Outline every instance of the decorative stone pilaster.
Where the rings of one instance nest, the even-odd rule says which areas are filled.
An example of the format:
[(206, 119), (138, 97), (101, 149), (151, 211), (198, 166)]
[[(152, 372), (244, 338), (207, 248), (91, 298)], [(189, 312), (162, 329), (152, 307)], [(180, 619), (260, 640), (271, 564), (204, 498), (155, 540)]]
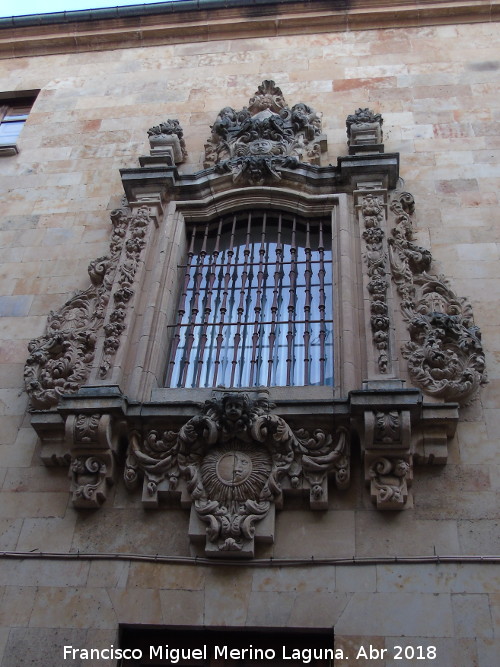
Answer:
[(387, 248), (385, 235), (386, 221), (386, 190), (367, 183), (363, 189), (359, 189), (354, 193), (360, 228), (364, 264), (365, 320), (369, 325), (366, 332), (371, 331), (372, 347), (373, 352), (369, 356), (371, 369), (368, 371), (371, 376), (391, 374), (393, 370), (390, 349), (390, 335), (391, 319), (388, 299), (389, 281), (388, 275), (389, 269)]
[(141, 283), (139, 272), (143, 268), (144, 262), (142, 257), (145, 248), (148, 244), (148, 238), (151, 234), (152, 222), (154, 218), (149, 205), (142, 205), (129, 216), (127, 233), (123, 245), (114, 283), (111, 293), (110, 306), (107, 312), (103, 328), (105, 333), (99, 365), (98, 378), (102, 380), (109, 377), (111, 368), (122, 342), (123, 335), (128, 327), (136, 298), (137, 285)]
[(75, 507), (94, 508), (99, 507), (106, 499), (108, 486), (113, 483), (114, 463), (114, 455), (111, 428), (111, 415), (91, 414), (69, 415), (66, 421), (66, 438), (69, 445), (71, 457), (70, 472), (72, 500)]

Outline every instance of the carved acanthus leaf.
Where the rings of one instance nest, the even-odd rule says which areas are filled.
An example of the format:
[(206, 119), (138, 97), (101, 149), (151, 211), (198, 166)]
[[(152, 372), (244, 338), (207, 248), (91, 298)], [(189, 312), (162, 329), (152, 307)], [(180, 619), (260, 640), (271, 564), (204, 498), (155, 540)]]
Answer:
[(464, 403), (471, 399), (486, 381), (485, 361), (479, 328), (474, 324), (471, 305), (463, 298), (459, 298), (451, 289), (445, 277), (427, 273), (433, 259), (429, 251), (413, 243), (412, 215), (414, 211), (413, 197), (408, 193), (400, 193), (391, 203), (391, 209), (395, 215), (395, 224), (389, 244), (392, 275), (401, 299), (401, 310), (410, 332), (410, 341), (403, 346), (402, 352), (408, 363), (408, 371), (413, 382), (425, 392), (437, 398)]

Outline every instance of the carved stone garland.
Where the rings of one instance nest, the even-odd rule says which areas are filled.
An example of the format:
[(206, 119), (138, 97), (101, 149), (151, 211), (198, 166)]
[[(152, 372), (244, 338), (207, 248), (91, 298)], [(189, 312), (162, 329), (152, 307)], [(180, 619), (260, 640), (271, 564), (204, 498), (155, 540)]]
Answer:
[(285, 168), (296, 168), (301, 161), (319, 165), (321, 151), (326, 149), (326, 139), (321, 133), (321, 120), (319, 114), (304, 103), (295, 104), (291, 109), (287, 106), (280, 88), (276, 87), (274, 81), (262, 81), (255, 94), (249, 101), (249, 106), (237, 111), (230, 107), (225, 107), (220, 111), (212, 128), (212, 133), (205, 147), (205, 167), (214, 167), (219, 173), (230, 172), (234, 182), (248, 182), (252, 184), (262, 184), (266, 179), (280, 180), (280, 169)]
[(426, 393), (434, 397), (463, 404), (473, 398), (480, 386), (486, 383), (485, 361), (479, 329), (474, 323), (471, 305), (452, 291), (446, 278), (428, 273), (432, 259), (431, 252), (413, 243), (412, 216), (414, 212), (414, 199), (410, 193), (399, 193), (393, 200), (390, 207), (395, 216), (395, 224), (389, 244), (389, 252), (392, 275), (401, 299), (401, 310), (410, 334), (410, 340), (402, 348), (402, 354), (407, 360), (411, 380)]
[(125, 483), (129, 489), (134, 488), (141, 474), (144, 479), (143, 500), (149, 505), (157, 505), (161, 494), (170, 495), (183, 485), (181, 503), (191, 507), (190, 535), (192, 539), (206, 538), (205, 554), (215, 556), (254, 556), (254, 537), (273, 541), (273, 509), (282, 505), (284, 487), (293, 490), (308, 489), (311, 509), (327, 509), (327, 477), (332, 474), (339, 488), (346, 488), (349, 482), (349, 443), (347, 429), (339, 428), (334, 439), (319, 428), (311, 434), (302, 429), (294, 431), (284, 419), (270, 411), (271, 407), (266, 398), (251, 399), (245, 394), (227, 393), (220, 398), (207, 401), (201, 413), (190, 419), (178, 432), (149, 430), (143, 435), (136, 431), (131, 438), (125, 470)]

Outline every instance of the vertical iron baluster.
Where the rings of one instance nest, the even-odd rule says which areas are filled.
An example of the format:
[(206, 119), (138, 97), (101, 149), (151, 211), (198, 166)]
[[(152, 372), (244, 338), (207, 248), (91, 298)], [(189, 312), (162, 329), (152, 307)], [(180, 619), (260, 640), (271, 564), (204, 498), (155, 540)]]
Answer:
[(259, 339), (259, 335), (260, 323), (262, 319), (261, 315), (262, 305), (262, 284), (264, 276), (264, 262), (266, 251), (265, 245), (266, 231), (266, 225), (267, 215), (264, 211), (262, 222), (261, 242), (259, 250), (259, 265), (257, 279), (256, 301), (254, 309), (255, 314), (254, 329), (252, 337), (252, 356), (250, 364), (250, 373), (249, 386), (253, 386), (256, 367), (257, 365), (257, 347)]
[(194, 251), (194, 247), (196, 232), (196, 228), (193, 226), (184, 277), (183, 289), (181, 295), (178, 311), (178, 318), (172, 343), (172, 347), (170, 357), (167, 373), (166, 384), (168, 387), (171, 385), (173, 372), (175, 367), (177, 352), (181, 336), (180, 337), (181, 326), (185, 313), (186, 301), (189, 290), (190, 276)]
[(296, 230), (296, 219), (294, 216), (292, 227), (292, 240), (290, 249), (291, 259), (291, 263), (289, 275), (290, 281), (288, 309), (288, 329), (286, 338), (287, 342), (287, 386), (290, 386), (292, 379), (294, 352), (294, 325), (295, 315), (296, 293), (297, 267)]
[(220, 308), (220, 319), (216, 346), (216, 357), (214, 363), (214, 368), (213, 387), (217, 387), (217, 380), (220, 363), (220, 358), (223, 340), (223, 332), (227, 310), (227, 303), (229, 291), (229, 285), (231, 277), (231, 269), (232, 259), (234, 255), (234, 241), (236, 222), (236, 215), (234, 215), (230, 239), (229, 248), (227, 251), (227, 259), (224, 277), (223, 294), (222, 302)]
[(244, 254), (244, 261), (243, 270), (241, 276), (240, 298), (237, 311), (238, 317), (236, 331), (234, 338), (234, 348), (232, 364), (230, 385), (231, 387), (235, 386), (234, 383), (239, 347), (241, 339), (242, 316), (244, 311), (244, 305), (246, 293), (246, 283), (248, 276), (248, 260), (250, 253), (250, 238), (252, 214), (249, 212), (248, 217), (246, 239)]
[(279, 306), (279, 300), (281, 291), (280, 286), (283, 263), (283, 251), (281, 242), (282, 216), (280, 212), (278, 219), (278, 228), (276, 250), (276, 259), (274, 275), (273, 300), (271, 307), (271, 325), (269, 337), (269, 348), (268, 371), (267, 385), (270, 386), (272, 381), (272, 375), (274, 359), (273, 351), (276, 338), (276, 330), (277, 314)]
[(191, 312), (188, 332), (186, 336), (186, 345), (184, 359), (184, 363), (182, 379), (182, 385), (186, 386), (187, 379), (191, 358), (191, 354), (195, 338), (196, 320), (199, 310), (199, 305), (200, 289), (204, 266), (204, 261), (206, 254), (206, 246), (208, 233), (209, 223), (206, 223), (202, 247), (198, 259), (197, 268), (195, 276)]
[(304, 327), (304, 386), (308, 385), (310, 381), (309, 375), (310, 371), (310, 359), (309, 355), (310, 347), (310, 326), (311, 296), (311, 279), (312, 275), (311, 258), (310, 227), (309, 221), (307, 221), (306, 234), (306, 241), (305, 254), (306, 258), (305, 275), (305, 282)]
[(325, 375), (326, 358), (325, 347), (326, 330), (325, 313), (325, 308), (326, 304), (325, 299), (325, 276), (326, 272), (324, 258), (323, 224), (320, 220), (319, 227), (319, 240), (318, 244), (319, 260), (319, 302), (320, 324), (320, 331), (319, 335), (320, 345), (320, 384), (324, 385)]
[[(216, 267), (219, 251), (222, 223), (222, 217), (219, 222), (215, 246), (212, 255), (212, 260), (208, 269), (206, 293), (202, 327), (201, 331), (195, 386), (199, 388), (207, 337), (207, 330), (211, 312), (212, 304), (213, 287), (216, 275)], [(208, 231), (208, 222), (206, 228), (205, 241)]]

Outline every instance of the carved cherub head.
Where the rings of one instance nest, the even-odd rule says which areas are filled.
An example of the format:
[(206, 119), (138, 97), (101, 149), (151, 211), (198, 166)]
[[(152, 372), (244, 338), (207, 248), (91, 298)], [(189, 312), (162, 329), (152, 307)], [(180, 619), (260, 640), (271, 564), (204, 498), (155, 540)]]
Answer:
[(246, 408), (246, 401), (244, 395), (232, 394), (228, 394), (223, 397), (222, 404), (224, 417), (228, 421), (234, 423), (241, 419)]

